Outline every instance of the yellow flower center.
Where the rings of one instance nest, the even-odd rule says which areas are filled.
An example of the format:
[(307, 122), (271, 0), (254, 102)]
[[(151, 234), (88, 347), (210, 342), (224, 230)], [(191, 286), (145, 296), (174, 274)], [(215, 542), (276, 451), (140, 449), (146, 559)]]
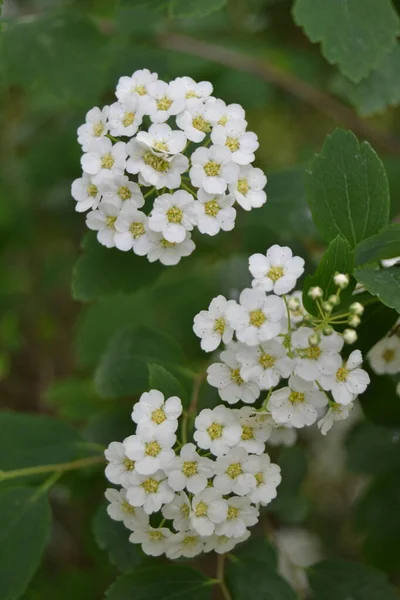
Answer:
[(161, 111), (168, 111), (172, 104), (172, 99), (171, 101), (168, 97), (164, 96), (164, 97), (157, 101), (157, 109)]
[(123, 464), (125, 468), (127, 471), (131, 471), (134, 470), (135, 466), (135, 461), (132, 460), (128, 458), (125, 458), (123, 462)]
[(244, 425), (246, 426), (242, 426), (242, 434), (241, 439), (244, 441), (246, 441), (254, 439), (254, 432), (252, 427), (248, 426)]
[(240, 369), (238, 368), (236, 369), (232, 369), (231, 372), (231, 377), (232, 381), (238, 385), (242, 385), (244, 382), (244, 381), (240, 375)]
[(122, 509), (126, 514), (134, 516), (135, 514), (135, 508), (126, 501), (124, 501), (121, 506)]
[(208, 216), (215, 217), (218, 213), (220, 211), (220, 207), (218, 203), (215, 199), (209, 201), (204, 204), (205, 212)]
[(196, 461), (187, 461), (189, 462), (184, 462), (182, 469), (183, 474), (187, 477), (191, 477), (197, 474), (198, 472), (198, 465)]
[(232, 463), (226, 470), (226, 474), (233, 479), (237, 478), (237, 477), (243, 473), (243, 471), (240, 463)]
[(141, 487), (145, 490), (145, 492), (150, 494), (157, 493), (159, 486), (159, 481), (158, 481), (154, 479), (150, 478), (141, 483)]
[(165, 248), (172, 248), (176, 246), (176, 244), (175, 242), (171, 242), (167, 240), (164, 238), (162, 238), (161, 242), (160, 240), (161, 245)]
[(232, 152), (236, 152), (240, 147), (239, 139), (231, 137), (227, 137), (225, 144), (229, 149)]
[(129, 199), (131, 199), (132, 195), (131, 190), (126, 186), (121, 186), (120, 188), (119, 186), (118, 194), (123, 201), (125, 201)]
[(222, 335), (225, 329), (225, 324), (226, 326), (225, 319), (222, 317), (215, 319), (214, 330), (214, 331)]
[(224, 426), (218, 423), (214, 422), (211, 426), (207, 428), (207, 432), (212, 440), (219, 439), (222, 435), (223, 430)]
[(97, 122), (99, 123), (94, 124), (92, 129), (94, 137), (99, 137), (103, 134), (104, 130), (104, 124), (101, 122)]
[(208, 506), (204, 501), (200, 501), (197, 505), (195, 509), (195, 513), (196, 517), (205, 517), (207, 516)]
[(237, 188), (239, 192), (240, 193), (245, 196), (246, 196), (249, 190), (249, 185), (248, 180), (244, 178), (245, 179), (239, 179), (237, 184)]
[(250, 325), (254, 326), (258, 328), (262, 326), (266, 320), (266, 318), (263, 312), (259, 309), (258, 310), (252, 311), (250, 313)]
[(220, 164), (213, 161), (208, 161), (204, 166), (204, 170), (207, 176), (212, 177), (214, 177), (219, 176), (220, 172), (221, 165)]
[(111, 229), (114, 229), (114, 225), (117, 218), (116, 216), (107, 216), (106, 221), (106, 226)]
[(193, 127), (200, 131), (205, 133), (209, 133), (211, 130), (211, 126), (209, 122), (205, 120), (202, 116), (198, 116), (193, 119), (192, 122)]
[(392, 362), (394, 360), (395, 356), (395, 350), (387, 348), (382, 354), (382, 357), (385, 362), (388, 363)]
[(95, 197), (98, 193), (98, 188), (94, 184), (90, 184), (87, 189), (87, 194), (92, 197)]
[(344, 367), (340, 367), (336, 373), (336, 379), (338, 382), (342, 382), (346, 381), (349, 373), (348, 369)]
[(190, 513), (190, 509), (188, 505), (186, 504), (182, 504), (180, 508), (180, 511), (182, 515), (186, 518), (188, 517)]
[(161, 451), (161, 446), (156, 441), (152, 441), (145, 444), (145, 453), (147, 456), (156, 457)]
[(172, 223), (180, 224), (182, 220), (183, 216), (183, 211), (179, 208), (175, 206), (172, 206), (167, 212), (167, 217), (169, 222)]
[(101, 160), (101, 167), (104, 169), (111, 169), (113, 166), (115, 162), (115, 160), (111, 153), (107, 153), (109, 154), (104, 155)]
[(154, 423), (159, 424), (163, 423), (167, 418), (165, 413), (163, 409), (159, 408), (152, 412), (151, 417), (151, 419)]
[(254, 475), (254, 476), (257, 482), (257, 487), (258, 487), (264, 483), (264, 477), (263, 472), (259, 472)]
[(226, 125), (228, 121), (228, 117), (227, 116), (223, 116), (218, 122), (218, 125), (224, 126)]
[(320, 357), (321, 353), (321, 350), (319, 346), (311, 346), (303, 350), (305, 358), (311, 359), (312, 360), (316, 360)]
[(167, 152), (169, 151), (168, 145), (164, 142), (162, 141), (158, 141), (153, 144), (154, 148), (160, 151)]
[(186, 536), (183, 540), (183, 544), (186, 546), (194, 546), (196, 545), (198, 541), (198, 537), (196, 536)]
[(149, 536), (152, 540), (157, 541), (161, 541), (166, 538), (165, 537), (165, 536), (161, 531), (157, 531), (151, 531), (149, 532)]
[(238, 518), (240, 512), (238, 508), (234, 506), (229, 506), (228, 509), (227, 516), (227, 520), (233, 520)]
[(262, 354), (259, 358), (259, 363), (261, 364), (264, 369), (269, 369), (273, 367), (276, 361), (276, 357), (266, 354)]
[(139, 95), (141, 96), (146, 95), (147, 92), (145, 86), (143, 85), (138, 85), (132, 90), (135, 92)]
[(198, 97), (194, 91), (193, 90), (189, 90), (186, 94), (185, 98), (188, 99), (192, 98), (196, 98)]
[(133, 112), (128, 112), (124, 114), (124, 119), (123, 117), (122, 123), (124, 127), (127, 127), (133, 124), (135, 119), (135, 113)]
[(305, 396), (303, 393), (292, 391), (289, 397), (289, 401), (293, 404), (302, 403), (305, 401)]
[(143, 157), (145, 164), (151, 167), (158, 172), (163, 173), (167, 172), (170, 167), (170, 163), (162, 158), (155, 155), (150, 151), (146, 151)]
[(134, 238), (141, 237), (145, 232), (143, 223), (139, 222), (134, 222), (130, 225), (129, 230), (130, 232)]
[(284, 271), (283, 267), (279, 266), (275, 266), (270, 269), (267, 274), (267, 277), (271, 279), (271, 280), (275, 282), (284, 276)]

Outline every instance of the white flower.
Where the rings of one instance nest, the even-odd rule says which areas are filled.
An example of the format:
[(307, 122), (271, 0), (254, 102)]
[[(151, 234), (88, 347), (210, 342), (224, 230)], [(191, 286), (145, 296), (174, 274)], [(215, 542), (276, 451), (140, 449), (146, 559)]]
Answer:
[(241, 437), (238, 443), (235, 447), (240, 448), (244, 448), (250, 454), (262, 454), (265, 450), (265, 444), (272, 432), (272, 425), (267, 421), (263, 417), (260, 413), (249, 406), (245, 406), (234, 411), (238, 419), (242, 429)]
[(182, 557), (191, 558), (202, 553), (204, 546), (204, 539), (195, 530), (190, 530), (182, 532), (173, 535), (169, 540), (168, 547), (166, 554), (169, 559), (176, 559)]
[(259, 469), (259, 461), (257, 456), (248, 454), (247, 450), (243, 448), (232, 448), (226, 456), (219, 456), (215, 463), (215, 477), (213, 483), (214, 487), (220, 491), (224, 495), (233, 493), (239, 496), (243, 496), (247, 494), (256, 487), (257, 483), (255, 476)]
[(388, 268), (393, 266), (399, 263), (400, 261), (400, 257), (395, 257), (393, 258), (387, 259), (383, 259), (381, 260), (381, 264), (384, 268)]
[(165, 435), (162, 436), (163, 440), (162, 442), (155, 437), (146, 436), (144, 440), (140, 435), (131, 435), (124, 440), (125, 447), (127, 456), (135, 462), (135, 471), (141, 475), (151, 475), (162, 469), (175, 457), (175, 453), (172, 447), (176, 441), (176, 434), (170, 433), (167, 440)]
[(208, 458), (202, 457), (196, 452), (196, 447), (193, 443), (188, 443), (181, 448), (180, 455), (173, 458), (170, 463), (165, 466), (164, 470), (168, 477), (168, 482), (171, 488), (175, 491), (181, 491), (185, 488), (192, 493), (199, 493), (207, 487), (208, 479), (213, 477), (214, 473), (214, 462)]
[(216, 524), (222, 523), (227, 518), (228, 510), (227, 502), (223, 498), (220, 492), (213, 488), (208, 488), (193, 497), (192, 502), (192, 511), (190, 517), (191, 524), (194, 530), (202, 536), (212, 535), (214, 533)]
[(234, 199), (231, 195), (217, 194), (209, 194), (202, 189), (199, 189), (197, 194), (198, 202), (195, 203), (195, 210), (197, 218), (196, 225), (201, 233), (213, 236), (217, 234), (221, 229), (224, 231), (230, 231), (235, 227), (236, 211), (233, 207)]
[(369, 352), (368, 357), (372, 369), (378, 374), (396, 374), (400, 372), (400, 339), (396, 335), (391, 337), (386, 337), (379, 341)]
[(170, 539), (173, 534), (168, 528), (154, 528), (149, 526), (144, 530), (134, 531), (129, 537), (129, 541), (136, 544), (139, 543), (142, 545), (142, 549), (145, 554), (152, 556), (160, 556), (166, 552), (169, 546)]
[(86, 116), (86, 123), (82, 125), (78, 128), (78, 143), (81, 144), (83, 151), (85, 152), (89, 151), (92, 142), (104, 136), (108, 133), (107, 119), (109, 107), (106, 106), (102, 109), (95, 107), (88, 112)]
[(174, 497), (174, 492), (169, 486), (167, 482), (163, 471), (159, 471), (149, 476), (136, 474), (135, 479), (135, 484), (130, 486), (127, 490), (127, 498), (130, 504), (134, 506), (142, 506), (147, 514), (159, 511), (162, 505), (170, 503)]
[(130, 204), (126, 204), (122, 208), (115, 223), (115, 231), (114, 239), (115, 245), (119, 250), (126, 251), (133, 249), (134, 253), (140, 256), (146, 255), (152, 247), (152, 242), (149, 236), (148, 217), (143, 213)]
[(291, 585), (298, 592), (304, 597), (308, 589), (308, 582), (306, 569), (323, 558), (320, 543), (317, 537), (304, 529), (296, 528), (291, 529), (286, 528), (277, 531), (275, 534), (276, 543), (279, 550), (279, 563), (278, 561), (279, 572)]
[(161, 81), (156, 81), (149, 86), (149, 102), (152, 101), (149, 113), (153, 123), (162, 123), (168, 120), (170, 116), (174, 116), (183, 111), (186, 105), (185, 94), (185, 89), (182, 83), (178, 81), (173, 81), (169, 84)]
[(116, 90), (116, 96), (121, 102), (125, 102), (130, 98), (138, 96), (141, 100), (141, 106), (143, 111), (143, 100), (147, 97), (149, 86), (157, 80), (159, 76), (155, 73), (151, 73), (148, 69), (136, 70), (131, 77), (124, 76), (119, 79)]
[(144, 203), (143, 195), (138, 185), (130, 180), (126, 175), (117, 174), (112, 178), (107, 178), (100, 187), (103, 194), (103, 200), (109, 203), (113, 203), (120, 208), (127, 204), (135, 208), (139, 208), (143, 207)]
[(324, 393), (318, 390), (313, 382), (306, 381), (295, 375), (292, 375), (289, 380), (289, 387), (284, 387), (272, 393), (268, 403), (268, 409), (276, 423), (281, 424), (289, 424), (298, 428), (314, 424), (318, 416), (317, 408), (327, 405), (327, 398)]
[(71, 187), (71, 195), (77, 203), (75, 209), (78, 212), (83, 212), (89, 209), (96, 209), (101, 199), (101, 193), (96, 185), (92, 181), (92, 177), (86, 173), (83, 173), (81, 178), (74, 180)]
[(234, 404), (240, 401), (250, 404), (254, 403), (258, 397), (260, 392), (258, 385), (254, 382), (247, 382), (240, 376), (240, 365), (234, 351), (229, 349), (220, 353), (221, 362), (210, 365), (207, 370), (207, 382), (214, 387), (218, 387), (218, 392), (222, 400), (230, 404)]
[(211, 132), (211, 123), (205, 119), (205, 104), (200, 100), (194, 98), (187, 101), (186, 107), (185, 111), (179, 114), (176, 119), (177, 126), (184, 131), (188, 139), (196, 143), (199, 143), (203, 141), (207, 134)]
[(246, 132), (246, 122), (239, 119), (231, 119), (229, 123), (225, 126), (219, 125), (215, 126), (211, 134), (211, 139), (214, 144), (218, 144), (227, 147), (231, 153), (233, 161), (240, 165), (247, 165), (255, 160), (254, 152), (259, 146), (257, 135), (252, 132)]
[(232, 551), (235, 546), (245, 541), (249, 538), (251, 534), (248, 529), (241, 538), (228, 537), (224, 535), (213, 535), (205, 539), (204, 553), (205, 552), (215, 551), (218, 554), (224, 554)]
[(153, 231), (162, 233), (164, 238), (169, 242), (180, 243), (184, 241), (187, 231), (191, 231), (196, 221), (193, 196), (184, 190), (179, 190), (171, 194), (163, 194), (155, 199), (153, 207), (149, 217), (148, 224)]
[(139, 182), (148, 186), (152, 185), (159, 189), (166, 187), (169, 189), (175, 189), (179, 187), (181, 183), (181, 174), (188, 169), (189, 163), (188, 158), (180, 154), (169, 157), (156, 155), (147, 145), (139, 142), (135, 139), (132, 139), (127, 146), (129, 157), (126, 164), (126, 170), (130, 173), (135, 174), (139, 174)]
[(126, 449), (124, 443), (116, 442), (111, 442), (105, 452), (105, 457), (109, 464), (107, 466), (105, 470), (105, 475), (110, 482), (127, 488), (136, 481), (135, 476), (135, 462), (126, 456)]
[(147, 436), (155, 435), (162, 442), (170, 439), (170, 435), (176, 431), (178, 426), (178, 419), (182, 413), (182, 402), (176, 395), (165, 400), (164, 395), (159, 391), (154, 389), (142, 394), (138, 402), (135, 403), (132, 414), (132, 419), (137, 425), (137, 434)]
[(250, 499), (245, 498), (232, 497), (227, 499), (228, 509), (227, 519), (217, 526), (215, 532), (218, 535), (224, 535), (228, 537), (241, 538), (246, 534), (247, 528), (255, 525), (259, 519), (259, 513), (258, 509), (251, 505)]
[(295, 287), (297, 279), (301, 276), (304, 271), (304, 261), (301, 257), (293, 256), (291, 249), (288, 247), (282, 247), (278, 245), (273, 245), (268, 250), (265, 256), (261, 254), (255, 254), (249, 257), (249, 268), (253, 277), (252, 286), (267, 292), (273, 291), (277, 295), (287, 294)]
[(161, 510), (163, 517), (169, 520), (172, 520), (174, 529), (178, 531), (185, 531), (190, 529), (190, 522), (189, 518), (191, 510), (190, 500), (185, 492), (181, 492), (174, 495), (172, 502), (164, 505)]
[(111, 141), (107, 138), (102, 138), (91, 143), (90, 150), (81, 157), (81, 164), (84, 172), (94, 176), (93, 181), (95, 185), (101, 184), (104, 180), (117, 174), (122, 175), (125, 167), (127, 152), (127, 145), (121, 141), (113, 145)]
[(244, 121), (245, 117), (245, 110), (238, 104), (231, 104), (227, 106), (225, 102), (220, 99), (210, 98), (206, 103), (205, 118), (211, 122), (214, 125), (226, 126), (230, 123), (232, 119), (237, 120), (243, 120), (247, 126), (248, 123)]
[(335, 422), (340, 421), (347, 419), (354, 405), (353, 405), (352, 401), (346, 405), (341, 405), (336, 403), (331, 405), (324, 417), (317, 423), (322, 435), (326, 435), (330, 429), (331, 429)]
[(353, 401), (357, 396), (365, 391), (370, 381), (368, 373), (360, 367), (362, 363), (362, 353), (358, 350), (354, 350), (350, 355), (347, 361), (342, 362), (341, 358), (337, 354), (336, 369), (332, 374), (321, 376), (319, 381), (323, 388), (331, 391), (334, 399), (338, 404), (347, 405)]
[(165, 239), (162, 234), (152, 232), (151, 238), (152, 244), (147, 256), (149, 262), (154, 262), (158, 260), (163, 264), (169, 266), (175, 265), (179, 263), (182, 257), (187, 257), (194, 251), (195, 245), (191, 238), (190, 232), (186, 234), (186, 238), (180, 243), (171, 242)]
[(343, 347), (344, 340), (338, 333), (334, 332), (327, 336), (322, 335), (318, 344), (311, 345), (309, 340), (314, 334), (313, 329), (306, 327), (301, 327), (292, 334), (292, 346), (296, 350), (297, 356), (295, 360), (295, 374), (308, 381), (314, 381), (325, 375), (329, 375), (333, 373), (337, 370), (337, 360), (341, 361), (339, 353)]
[(177, 79), (175, 80), (182, 84), (185, 90), (185, 97), (188, 101), (193, 98), (203, 99), (204, 100), (211, 96), (213, 89), (213, 85), (208, 81), (204, 81), (198, 82), (187, 76), (175, 78)]
[(86, 224), (88, 228), (97, 232), (97, 238), (100, 243), (106, 247), (111, 248), (115, 246), (115, 242), (114, 238), (116, 230), (115, 229), (115, 223), (119, 214), (119, 209), (113, 204), (104, 202), (100, 202), (97, 209), (90, 211), (87, 215), (86, 220)]
[(297, 429), (290, 425), (279, 425), (274, 422), (271, 434), (268, 440), (268, 444), (272, 446), (277, 446), (282, 445), (287, 447), (291, 447), (296, 443), (297, 437)]
[(273, 295), (267, 296), (262, 290), (248, 289), (244, 289), (240, 295), (239, 302), (241, 304), (230, 305), (227, 310), (227, 317), (232, 327), (236, 332), (238, 340), (251, 346), (255, 346), (276, 336), (281, 332), (281, 320), (284, 313), (284, 308), (283, 301), (278, 297)]
[(108, 118), (110, 135), (114, 136), (125, 136), (132, 137), (138, 131), (143, 119), (143, 114), (140, 107), (140, 100), (138, 96), (133, 96), (135, 97), (128, 98), (123, 102), (116, 102), (110, 106)]
[[(291, 323), (297, 325), (301, 323), (304, 319), (304, 317), (308, 314), (304, 307), (302, 297), (302, 291), (294, 291), (293, 293), (287, 296), (288, 306), (290, 314)], [(287, 319), (287, 315), (283, 318)]]
[(255, 476), (257, 483), (257, 487), (248, 494), (250, 501), (257, 504), (259, 503), (263, 506), (268, 505), (277, 495), (277, 488), (281, 481), (281, 470), (279, 466), (271, 462), (268, 454), (264, 454), (258, 457), (259, 461), (259, 469)]
[(193, 185), (198, 188), (203, 187), (207, 193), (214, 194), (221, 194), (225, 193), (228, 184), (238, 181), (239, 167), (232, 161), (230, 151), (224, 146), (215, 145), (208, 148), (202, 147), (195, 150), (191, 157), (192, 167), (189, 172), (190, 178)]
[(173, 155), (181, 153), (184, 149), (187, 141), (186, 135), (180, 131), (172, 130), (170, 126), (164, 123), (162, 124), (155, 124), (151, 125), (148, 131), (140, 131), (136, 136), (138, 141), (152, 149), (152, 150), (155, 155), (167, 158), (166, 155), (172, 154)]
[(220, 345), (221, 341), (226, 344), (232, 341), (233, 331), (226, 319), (226, 310), (229, 303), (224, 296), (220, 295), (212, 300), (207, 311), (203, 310), (194, 317), (193, 331), (201, 340), (201, 348), (206, 352), (212, 352)]
[(259, 208), (266, 202), (267, 196), (264, 190), (267, 182), (267, 178), (261, 169), (252, 167), (251, 165), (241, 167), (236, 181), (233, 182), (229, 187), (230, 192), (238, 203), (244, 210), (249, 211), (253, 208)]
[(246, 381), (252, 381), (256, 382), (260, 389), (267, 390), (278, 385), (281, 378), (287, 378), (291, 375), (293, 368), (293, 361), (287, 355), (287, 351), (284, 346), (274, 338), (255, 347), (243, 347), (237, 354), (237, 359), (240, 364), (240, 375)]
[(107, 507), (107, 512), (111, 519), (118, 521), (122, 521), (127, 528), (132, 530), (145, 529), (149, 523), (149, 517), (141, 507), (133, 507), (126, 499), (126, 490), (122, 489), (118, 490), (110, 488), (105, 491), (105, 498), (111, 503)]
[(220, 405), (213, 409), (203, 409), (198, 415), (195, 420), (195, 431), (193, 436), (199, 447), (203, 449), (209, 450), (216, 456), (220, 456), (228, 452), (230, 448), (238, 443), (241, 435), (241, 427), (234, 415), (233, 411), (222, 405)]

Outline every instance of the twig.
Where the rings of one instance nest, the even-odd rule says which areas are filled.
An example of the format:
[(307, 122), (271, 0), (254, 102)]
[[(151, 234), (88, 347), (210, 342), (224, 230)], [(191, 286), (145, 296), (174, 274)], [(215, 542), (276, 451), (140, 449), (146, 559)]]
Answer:
[(298, 98), (323, 113), (336, 122), (349, 128), (360, 135), (369, 139), (386, 151), (396, 154), (400, 154), (400, 141), (389, 134), (365, 122), (350, 108), (328, 94), (317, 89), (292, 74), (282, 70), (264, 58), (256, 58), (244, 55), (236, 51), (225, 48), (217, 44), (210, 43), (180, 34), (170, 33), (159, 35), (158, 40), (160, 46), (169, 49), (205, 59), (236, 70), (253, 74)]
[(83, 468), (104, 462), (104, 457), (94, 456), (80, 459), (66, 463), (61, 463), (29, 467), (6, 471), (0, 471), (0, 481), (26, 476), (44, 473), (55, 472), (61, 473), (67, 471)]
[(225, 582), (224, 575), (224, 570), (226, 554), (221, 554), (223, 555), (218, 555), (217, 560), (217, 571), (216, 575), (223, 595), (225, 600), (232, 600), (232, 597), (228, 588)]
[(189, 421), (193, 414), (195, 413), (199, 396), (199, 394), (202, 382), (206, 375), (206, 372), (202, 372), (196, 376), (193, 383), (191, 401), (187, 411), (183, 415), (181, 428), (182, 436), (182, 444), (187, 444), (187, 429)]

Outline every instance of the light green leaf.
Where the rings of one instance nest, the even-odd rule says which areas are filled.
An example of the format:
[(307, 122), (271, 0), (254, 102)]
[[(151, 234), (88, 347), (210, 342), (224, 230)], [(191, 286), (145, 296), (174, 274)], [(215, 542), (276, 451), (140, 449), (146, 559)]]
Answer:
[(101, 245), (94, 234), (90, 233), (85, 236), (83, 244), (84, 253), (78, 260), (74, 269), (72, 289), (74, 298), (78, 300), (87, 301), (120, 293), (130, 293), (153, 282), (160, 274), (164, 268), (158, 263), (150, 263), (143, 257), (136, 256), (133, 252), (122, 252), (116, 249), (108, 249)]
[(361, 116), (366, 117), (384, 112), (390, 106), (398, 106), (400, 102), (400, 47), (398, 44), (391, 53), (385, 54), (378, 64), (371, 72), (367, 78), (356, 84), (339, 74), (334, 79), (332, 83), (332, 88), (334, 92), (350, 101)]
[(157, 364), (148, 364), (149, 374), (149, 387), (152, 389), (156, 389), (162, 392), (166, 398), (173, 396), (178, 396), (182, 401), (184, 405), (187, 405), (187, 393), (180, 381), (166, 369), (162, 366)]
[(373, 295), (378, 297), (382, 303), (400, 312), (400, 267), (396, 266), (388, 268), (381, 268), (381, 269), (365, 266), (355, 270), (354, 275), (358, 282), (364, 285), (367, 290)]
[(355, 249), (355, 265), (361, 265), (371, 262), (376, 262), (381, 260), (400, 256), (400, 224), (390, 224), (387, 228), (372, 236), (360, 242)]
[(396, 392), (396, 382), (387, 376), (379, 376), (370, 371), (370, 383), (365, 391), (359, 398), (363, 410), (367, 418), (377, 424), (391, 427), (400, 426), (400, 399)]
[(22, 595), (40, 563), (44, 549), (49, 540), (51, 521), (51, 511), (46, 495), (35, 495), (35, 490), (30, 488), (23, 487), (6, 490), (0, 493), (0, 568), (1, 596), (2, 600), (15, 600)]
[(98, 391), (102, 396), (113, 398), (138, 394), (147, 390), (149, 385), (149, 364), (156, 364), (165, 366), (173, 372), (175, 366), (181, 366), (184, 362), (184, 357), (180, 347), (174, 340), (158, 332), (142, 327), (128, 327), (117, 333), (111, 341), (104, 355), (96, 372), (95, 380)]
[(199, 571), (187, 566), (170, 564), (170, 565), (139, 569), (133, 573), (119, 578), (109, 589), (106, 594), (107, 600), (160, 600), (209, 600), (211, 596), (211, 591), (214, 581), (209, 579)]
[(354, 82), (358, 82), (365, 78), (382, 57), (393, 48), (399, 29), (399, 19), (389, 0), (320, 0), (296, 0), (293, 10), (293, 15), (297, 24), (303, 28), (312, 42), (321, 42), (322, 52), (328, 62), (338, 65), (341, 71)]
[(325, 240), (329, 242), (338, 235), (348, 240), (351, 247), (356, 246), (358, 242), (376, 233), (388, 224), (390, 205), (389, 188), (386, 173), (382, 163), (370, 145), (366, 142), (360, 143), (352, 132), (337, 129), (326, 138), (321, 154), (314, 157), (307, 179), (308, 200), (316, 226)]
[(310, 570), (310, 574), (309, 578), (312, 590), (311, 600), (397, 600), (398, 598), (394, 588), (388, 582), (386, 576), (372, 568), (359, 563), (342, 560), (328, 560), (313, 566)]
[(98, 509), (93, 519), (92, 526), (94, 535), (97, 543), (100, 548), (108, 552), (110, 562), (116, 566), (122, 573), (130, 573), (139, 566), (143, 559), (143, 555), (141, 551), (140, 545), (132, 544), (129, 540), (130, 531), (120, 522), (115, 521), (111, 519), (106, 510), (106, 505), (102, 504)]
[(348, 458), (348, 466), (350, 470), (366, 474), (379, 475), (395, 468), (400, 468), (400, 454), (399, 450), (400, 438), (400, 432), (398, 428), (378, 426), (368, 421), (363, 421), (355, 426), (348, 436), (346, 443)]
[[(303, 294), (303, 303), (307, 311), (315, 316), (319, 314), (316, 303), (313, 299), (309, 297), (308, 292), (311, 287), (320, 286), (324, 293), (324, 300), (337, 291), (337, 286), (334, 282), (334, 277), (337, 272), (351, 275), (353, 271), (353, 254), (347, 241), (338, 235), (330, 244), (326, 252), (322, 258), (316, 271), (313, 275), (307, 277), (304, 283)], [(341, 294), (341, 300), (345, 301), (346, 297), (350, 296), (354, 288), (355, 283), (353, 279), (354, 285), (351, 283)]]
[(227, 0), (171, 0), (171, 16), (176, 17), (204, 17), (222, 8), (227, 4)]

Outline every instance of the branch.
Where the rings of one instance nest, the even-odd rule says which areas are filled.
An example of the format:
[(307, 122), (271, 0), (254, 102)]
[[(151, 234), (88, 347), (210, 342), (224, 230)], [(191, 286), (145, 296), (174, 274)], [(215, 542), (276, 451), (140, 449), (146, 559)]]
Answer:
[(217, 577), (224, 600), (232, 600), (230, 592), (225, 582), (224, 575), (225, 559), (226, 555), (222, 554), (217, 556)]
[(237, 70), (253, 74), (296, 97), (324, 114), (337, 123), (344, 125), (360, 135), (371, 140), (376, 146), (380, 146), (382, 150), (395, 154), (400, 154), (400, 141), (389, 134), (363, 121), (353, 110), (329, 95), (311, 86), (294, 75), (280, 69), (264, 58), (260, 59), (244, 55), (236, 51), (225, 48), (217, 44), (210, 43), (180, 34), (169, 33), (159, 35), (158, 40), (161, 47), (194, 56)]
[(66, 471), (79, 469), (91, 466), (97, 464), (104, 463), (104, 457), (100, 456), (93, 456), (66, 463), (63, 463), (35, 466), (6, 471), (0, 471), (0, 481), (26, 476), (52, 472), (62, 473)]

